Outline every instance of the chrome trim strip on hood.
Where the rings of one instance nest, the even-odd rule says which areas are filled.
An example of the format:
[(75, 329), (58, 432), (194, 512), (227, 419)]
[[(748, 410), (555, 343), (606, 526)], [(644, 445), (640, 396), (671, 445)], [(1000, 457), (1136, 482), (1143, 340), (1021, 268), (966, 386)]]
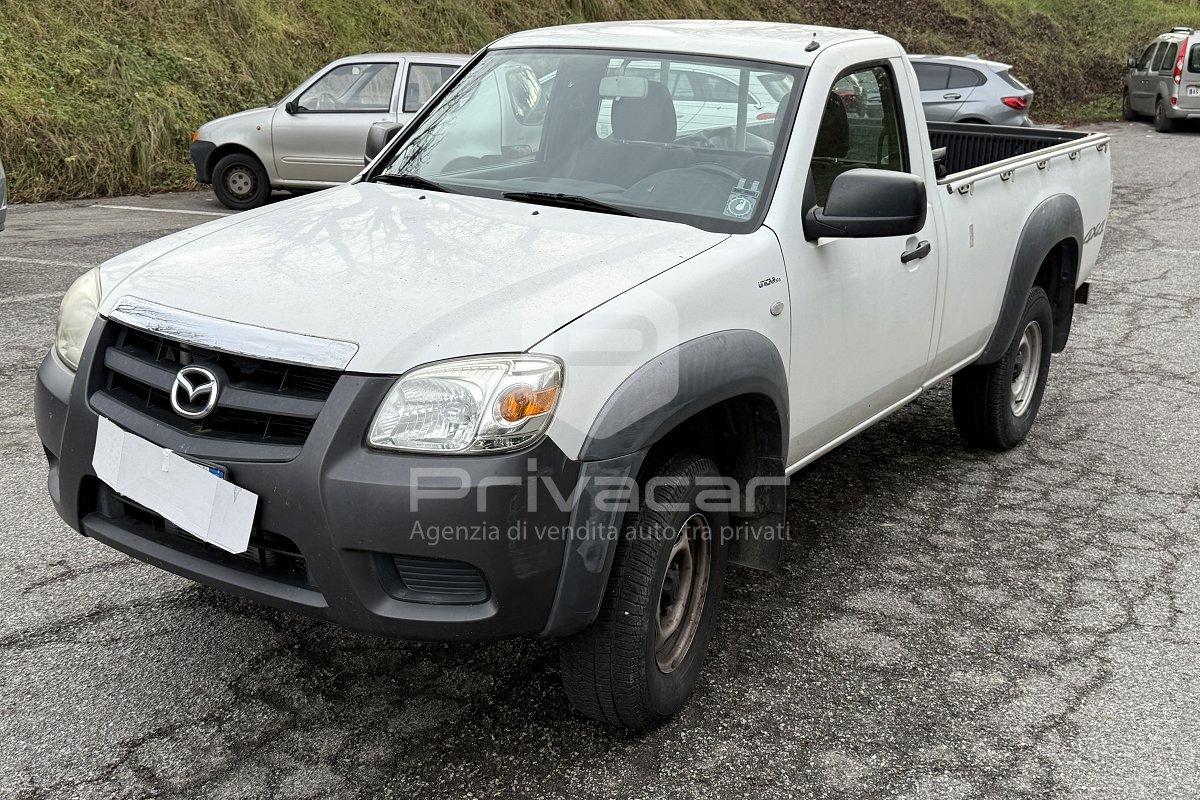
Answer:
[(119, 300), (108, 317), (131, 327), (177, 341), (225, 353), (256, 358), (294, 365), (344, 370), (359, 349), (357, 344), (282, 331), (200, 315), (128, 295)]

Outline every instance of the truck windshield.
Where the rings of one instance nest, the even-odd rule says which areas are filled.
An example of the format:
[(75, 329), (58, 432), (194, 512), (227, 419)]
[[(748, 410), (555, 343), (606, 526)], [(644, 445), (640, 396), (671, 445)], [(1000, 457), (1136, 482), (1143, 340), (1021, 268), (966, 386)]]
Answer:
[(683, 222), (710, 230), (740, 232), (756, 227), (772, 190), (803, 73), (801, 68), (703, 57), (626, 51), (522, 49), (487, 53), (404, 137), (404, 141), (374, 178), (379, 181), (436, 184), (448, 191), (569, 207), (597, 213), (615, 213)]

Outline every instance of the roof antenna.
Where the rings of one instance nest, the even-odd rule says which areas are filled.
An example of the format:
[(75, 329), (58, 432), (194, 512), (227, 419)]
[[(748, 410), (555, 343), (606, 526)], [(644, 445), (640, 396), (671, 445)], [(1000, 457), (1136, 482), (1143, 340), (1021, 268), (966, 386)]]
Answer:
[(814, 30), (813, 35), (813, 40), (804, 48), (806, 52), (812, 52), (820, 48), (820, 44), (817, 40), (817, 34)]

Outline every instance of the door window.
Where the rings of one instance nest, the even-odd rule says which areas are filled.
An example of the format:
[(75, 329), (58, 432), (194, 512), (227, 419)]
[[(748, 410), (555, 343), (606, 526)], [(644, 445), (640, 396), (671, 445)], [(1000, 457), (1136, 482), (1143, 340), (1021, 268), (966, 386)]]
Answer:
[(1145, 70), (1149, 69), (1151, 63), (1158, 44), (1153, 43), (1147, 47), (1137, 65), (1137, 69), (1141, 70)]
[(884, 66), (873, 66), (856, 71), (839, 79), (833, 86), (827, 98), (812, 161), (812, 175), (819, 205), (824, 205), (834, 180), (842, 173), (854, 168), (867, 168), (907, 172), (907, 147), (902, 138), (901, 111), (891, 70)]
[(950, 70), (949, 66), (938, 64), (916, 63), (914, 67), (918, 80), (920, 91), (941, 91), (948, 87)]
[(1196, 45), (1191, 48), (1189, 55), (1188, 70), (1191, 73), (1200, 73), (1200, 45)]
[(300, 95), (297, 101), (298, 109), (305, 112), (385, 112), (390, 110), (392, 91), (398, 69), (397, 63), (366, 63), (340, 65), (327, 72)]
[(445, 65), (412, 64), (409, 68), (404, 98), (403, 109), (404, 113), (416, 113), (431, 97), (457, 70), (457, 66)]
[(1162, 69), (1162, 64), (1168, 47), (1168, 43), (1164, 41), (1158, 45), (1154, 59), (1151, 66), (1151, 71), (1158, 71)]

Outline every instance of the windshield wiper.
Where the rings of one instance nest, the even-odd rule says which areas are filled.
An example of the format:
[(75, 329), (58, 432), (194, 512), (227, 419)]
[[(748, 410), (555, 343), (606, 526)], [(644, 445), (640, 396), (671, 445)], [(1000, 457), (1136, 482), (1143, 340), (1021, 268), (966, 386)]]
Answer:
[(598, 200), (584, 196), (560, 193), (528, 191), (508, 191), (502, 193), (502, 197), (513, 201), (568, 208), (625, 216), (636, 217), (641, 216), (629, 210)]
[(418, 175), (411, 173), (395, 174), (381, 173), (373, 178), (371, 182), (376, 182), (405, 187), (448, 193), (458, 193), (457, 191), (441, 184)]

